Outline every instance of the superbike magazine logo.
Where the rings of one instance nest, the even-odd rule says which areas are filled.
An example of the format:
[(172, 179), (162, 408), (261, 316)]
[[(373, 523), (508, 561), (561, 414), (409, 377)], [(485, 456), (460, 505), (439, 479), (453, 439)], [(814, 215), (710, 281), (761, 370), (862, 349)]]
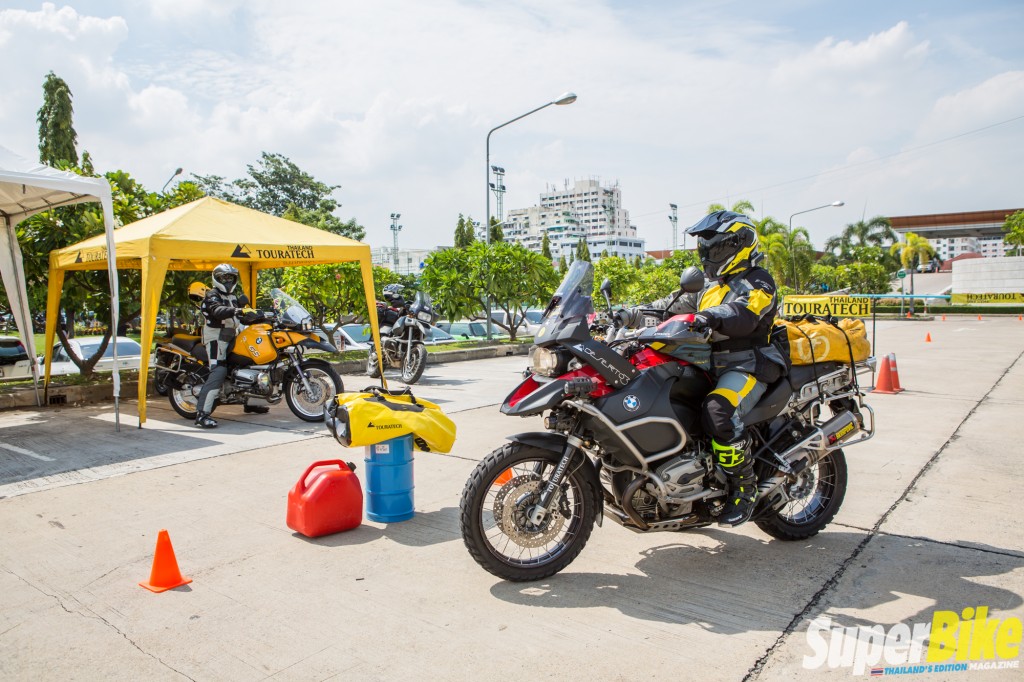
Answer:
[(810, 622), (806, 636), (812, 654), (802, 657), (803, 669), (835, 668), (851, 668), (851, 675), (883, 676), (1013, 669), (1018, 669), (1023, 627), (1021, 619), (1016, 617), (989, 618), (987, 606), (965, 607), (961, 613), (950, 611), (934, 611), (930, 623), (898, 623), (887, 628), (882, 625), (844, 627), (833, 623), (830, 617), (822, 616)]

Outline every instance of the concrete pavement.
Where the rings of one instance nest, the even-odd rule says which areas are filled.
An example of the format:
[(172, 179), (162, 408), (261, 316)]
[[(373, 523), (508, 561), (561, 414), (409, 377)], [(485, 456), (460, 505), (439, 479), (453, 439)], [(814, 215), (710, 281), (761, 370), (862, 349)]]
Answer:
[[(450, 411), (460, 431), (453, 454), (416, 456), (416, 518), (396, 525), (367, 522), (353, 531), (312, 541), (295, 534), (284, 525), (286, 493), (309, 462), (323, 458), (363, 459), (275, 408), (271, 425), (237, 413), (226, 428), (196, 436), (163, 426), (125, 432), (104, 442), (108, 459), (92, 452), (77, 470), (72, 463), (106, 413), (86, 410), (37, 413), (28, 425), (7, 414), (0, 417), (0, 441), (53, 459), (50, 463), (0, 448), (0, 464), (9, 469), (16, 457), (32, 461), (0, 475), (0, 523), (0, 677), (7, 679), (326, 679), (343, 675), (352, 679), (490, 680), (514, 677), (594, 680), (652, 678), (727, 680), (848, 679), (852, 668), (805, 668), (810, 620), (824, 616), (844, 627), (926, 622), (934, 611), (987, 605), (993, 617), (1024, 617), (1024, 538), (1017, 523), (1024, 392), (1024, 322), (951, 317), (945, 322), (881, 322), (876, 351), (896, 353), (904, 394), (868, 396), (878, 416), (878, 436), (847, 451), (851, 479), (844, 507), (826, 531), (808, 541), (783, 544), (753, 528), (639, 536), (610, 523), (596, 530), (581, 556), (562, 573), (536, 585), (503, 583), (476, 566), (461, 543), (457, 514), (459, 495), (472, 466), (510, 432), (539, 428), (538, 421), (502, 417), (494, 407), (515, 383), (523, 357), (432, 366), (417, 393)], [(148, 575), (158, 529), (169, 529), (181, 569), (195, 582), (159, 596), (137, 587)], [(1020, 679), (1020, 670), (928, 674), (928, 679)], [(46, 450), (47, 433), (65, 436), (58, 450)], [(138, 470), (101, 469), (130, 463)], [(349, 389), (370, 382), (353, 376)]]

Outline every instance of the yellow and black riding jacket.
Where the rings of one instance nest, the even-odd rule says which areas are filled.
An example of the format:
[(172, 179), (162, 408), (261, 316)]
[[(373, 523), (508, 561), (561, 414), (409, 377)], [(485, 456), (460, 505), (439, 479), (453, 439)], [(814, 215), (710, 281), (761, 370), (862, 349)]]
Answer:
[[(773, 382), (787, 370), (788, 366), (780, 351), (770, 344), (770, 336), (778, 308), (778, 302), (775, 282), (768, 271), (759, 267), (753, 267), (719, 280), (711, 280), (700, 293), (683, 295), (668, 311), (677, 314), (700, 312), (717, 320), (711, 340), (715, 370), (719, 374), (732, 370), (753, 374), (760, 381)], [(665, 308), (674, 296), (670, 296), (651, 303), (655, 307)]]

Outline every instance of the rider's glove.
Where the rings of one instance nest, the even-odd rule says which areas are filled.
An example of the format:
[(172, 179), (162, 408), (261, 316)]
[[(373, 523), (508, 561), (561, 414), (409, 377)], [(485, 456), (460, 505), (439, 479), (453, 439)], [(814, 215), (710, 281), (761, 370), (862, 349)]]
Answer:
[(695, 331), (716, 330), (720, 325), (720, 320), (715, 316), (702, 313), (696, 313), (690, 327)]

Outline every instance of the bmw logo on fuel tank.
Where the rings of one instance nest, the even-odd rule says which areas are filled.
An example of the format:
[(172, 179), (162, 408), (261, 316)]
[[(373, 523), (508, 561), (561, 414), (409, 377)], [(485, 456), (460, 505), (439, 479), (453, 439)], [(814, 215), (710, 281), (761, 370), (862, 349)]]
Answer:
[(623, 400), (623, 406), (627, 411), (634, 412), (640, 407), (640, 401), (636, 396), (631, 394), (626, 396)]

